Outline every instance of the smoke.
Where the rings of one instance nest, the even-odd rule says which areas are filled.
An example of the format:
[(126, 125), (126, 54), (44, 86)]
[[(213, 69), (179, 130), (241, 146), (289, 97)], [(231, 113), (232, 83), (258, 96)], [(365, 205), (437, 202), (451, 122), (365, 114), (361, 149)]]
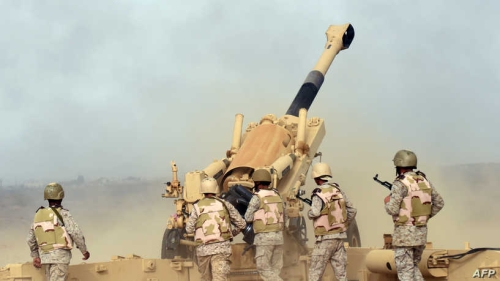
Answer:
[[(383, 234), (393, 234), (393, 225), (391, 217), (385, 212), (383, 200), (390, 192), (372, 179), (377, 173), (382, 181), (394, 182), (395, 174), (392, 158), (399, 149), (410, 149), (416, 153), (419, 161), (418, 169), (424, 172), (446, 202), (440, 213), (429, 221), (428, 239), (436, 248), (463, 249), (466, 242), (470, 242), (472, 247), (498, 247), (497, 237), (500, 231), (494, 226), (500, 215), (495, 197), (500, 193), (496, 187), (499, 180), (500, 165), (492, 163), (442, 166), (432, 162), (432, 156), (430, 151), (415, 149), (419, 141), (404, 143), (395, 138), (385, 136), (374, 127), (368, 126), (369, 121), (351, 120), (347, 125), (342, 117), (347, 112), (336, 112), (325, 115), (329, 117), (326, 121), (327, 134), (319, 150), (323, 152), (322, 161), (331, 164), (334, 182), (339, 184), (358, 211), (356, 219), (363, 247), (383, 247)], [(316, 184), (308, 177), (305, 188), (308, 196)], [(314, 240), (312, 223), (308, 222), (310, 246)]]
[[(111, 256), (125, 256), (133, 254), (151, 258), (160, 258), (161, 244), (168, 217), (176, 210), (172, 199), (165, 199), (161, 197), (164, 185), (158, 179), (133, 183), (111, 183), (104, 185), (87, 184), (76, 187), (65, 187), (66, 196), (62, 205), (69, 210), (84, 234), (91, 257), (87, 262), (99, 262), (111, 260)], [(40, 199), (43, 189), (17, 191), (18, 195), (8, 190), (2, 192), (5, 199), (9, 199), (9, 204), (2, 205), (2, 209), (8, 212), (10, 217), (0, 217), (1, 226), (9, 226), (0, 228), (0, 253), (0, 265), (11, 263), (20, 263), (30, 261), (29, 248), (25, 242), (37, 205), (29, 206), (27, 200), (23, 200), (24, 204), (16, 203), (16, 198), (37, 197), (29, 203), (38, 202), (40, 206), (47, 204)], [(79, 250), (75, 248), (72, 252), (72, 264), (80, 264), (82, 256)]]
[[(236, 112), (244, 113), (247, 120), (256, 120), (268, 113), (283, 114), (309, 71), (314, 65), (325, 43), (324, 33), (330, 24), (352, 23), (357, 33), (350, 49), (341, 52), (327, 74), (324, 85), (311, 109), (312, 114), (325, 117), (331, 123), (330, 112), (343, 112), (339, 117), (346, 129), (329, 131), (334, 135), (350, 133), (349, 125), (363, 119), (363, 126), (374, 127), (382, 134), (404, 144), (420, 139), (413, 147), (420, 151), (429, 151), (429, 160), (441, 164), (500, 161), (500, 155), (495, 149), (498, 136), (492, 128), (496, 125), (498, 63), (495, 54), (500, 42), (488, 34), (494, 34), (496, 2), (477, 7), (466, 1), (451, 7), (443, 4), (378, 2), (372, 4), (321, 2), (314, 5), (276, 1), (233, 3), (219, 1), (189, 5), (160, 2), (139, 3), (132, 1), (96, 3), (87, 6), (26, 4), (6, 0), (0, 9), (2, 34), (0, 60), (5, 67), (0, 72), (0, 120), (2, 127), (0, 154), (0, 174), (6, 184), (31, 178), (64, 178), (83, 174), (87, 177), (142, 175), (152, 177), (162, 176), (169, 159), (190, 159), (189, 169), (199, 167), (223, 154), (230, 144), (231, 120)], [(488, 151), (465, 149), (464, 134)], [(415, 121), (410, 129), (398, 135), (402, 123), (398, 118)], [(484, 38), (492, 39), (477, 49), (477, 42), (484, 42)]]
[[(82, 173), (86, 178), (139, 176), (168, 178), (170, 160), (176, 160), (182, 175), (189, 170), (202, 169), (214, 159), (223, 158), (231, 143), (234, 114), (243, 112), (246, 124), (270, 113), (283, 115), (325, 44), (324, 32), (330, 24), (352, 23), (357, 34), (350, 48), (339, 53), (327, 74), (325, 81), (308, 114), (326, 119), (327, 134), (320, 148), (324, 161), (332, 165), (334, 177), (358, 209), (357, 220), (364, 246), (381, 246), (383, 233), (392, 233), (392, 224), (381, 203), (389, 192), (371, 179), (377, 172), (383, 180), (391, 181), (394, 176), (391, 159), (396, 151), (403, 148), (414, 150), (419, 158), (419, 168), (425, 172), (445, 199), (446, 204), (442, 212), (430, 222), (429, 240), (437, 247), (461, 248), (464, 241), (485, 245), (493, 244), (498, 231), (493, 225), (499, 214), (494, 202), (497, 179), (493, 170), (472, 181), (467, 171), (456, 174), (441, 167), (462, 163), (500, 162), (497, 126), (499, 62), (496, 53), (500, 43), (496, 36), (498, 2), (484, 3), (481, 7), (463, 0), (457, 6), (441, 3), (400, 3), (388, 2), (366, 3), (321, 1), (314, 4), (276, 1), (231, 3), (226, 1), (190, 4), (127, 1), (99, 3), (91, 1), (79, 6), (30, 2), (6, 1), (1, 3), (0, 61), (4, 67), (0, 71), (0, 171), (4, 186), (30, 179), (68, 179)], [(173, 210), (172, 200), (160, 198), (161, 181), (128, 189), (93, 187), (69, 191), (65, 203), (86, 234), (93, 261), (108, 260), (111, 255), (135, 254), (157, 258), (166, 219)], [(42, 202), (36, 189), (36, 196), (16, 195), (21, 201), (3, 201), (2, 210), (13, 209), (1, 221), (0, 264), (27, 260), (26, 233), (34, 212)], [(314, 185), (309, 178), (306, 189), (309, 195)], [(70, 198), (78, 192), (87, 192), (85, 196)], [(79, 253), (75, 251), (73, 261), (80, 261)]]
[[(114, 255), (125, 256), (133, 254), (149, 258), (160, 258), (161, 244), (168, 217), (175, 211), (173, 200), (160, 197), (164, 186), (161, 180), (150, 180), (133, 183), (109, 183), (104, 185), (88, 184), (82, 186), (66, 188), (66, 197), (62, 204), (70, 211), (84, 233), (91, 256), (87, 262), (98, 262), (109, 261)], [(425, 157), (419, 157), (421, 170), (425, 172), (445, 200), (445, 206), (439, 214), (430, 220), (428, 241), (433, 242), (435, 248), (462, 249), (466, 241), (470, 242), (472, 247), (497, 247), (498, 231), (492, 226), (498, 219), (498, 206), (495, 198), (500, 194), (494, 188), (499, 179), (497, 175), (500, 167), (492, 164), (442, 167), (427, 166), (424, 161)], [(338, 148), (334, 154), (326, 146), (322, 151), (336, 156), (337, 161), (331, 161), (334, 179), (342, 188), (358, 210), (357, 221), (363, 247), (382, 247), (384, 233), (392, 233), (393, 226), (390, 217), (385, 212), (382, 201), (389, 191), (372, 180), (374, 173), (378, 173), (381, 179), (391, 181), (394, 175), (392, 164), (386, 155), (392, 156), (393, 151), (383, 151), (376, 157), (371, 156), (350, 158)], [(46, 205), (41, 199), (42, 189), (3, 189), (1, 205), (4, 215), (0, 217), (1, 225), (6, 227), (0, 228), (0, 264), (30, 262), (29, 252), (25, 239), (35, 211), (38, 205)], [(350, 142), (360, 155), (372, 155), (369, 148), (363, 149), (364, 145)], [(311, 221), (307, 220), (309, 247), (315, 242)], [(81, 254), (74, 248), (72, 264), (81, 264)], [(308, 196), (314, 187), (313, 181), (309, 179), (305, 188)], [(337, 143), (342, 145), (345, 140), (339, 138)], [(306, 207), (304, 211), (304, 216), (310, 208)], [(241, 243), (241, 237), (237, 237), (236, 241)], [(323, 161), (331, 160), (324, 156)]]

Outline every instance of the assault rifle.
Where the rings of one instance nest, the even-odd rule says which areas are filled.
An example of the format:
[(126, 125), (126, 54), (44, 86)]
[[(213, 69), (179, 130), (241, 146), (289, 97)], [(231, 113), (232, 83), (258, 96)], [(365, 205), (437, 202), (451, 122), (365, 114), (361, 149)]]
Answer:
[(377, 174), (373, 177), (373, 181), (374, 180), (380, 184), (384, 186), (388, 189), (391, 190), (392, 188), (392, 184), (386, 181), (382, 182), (382, 181), (378, 179), (378, 174)]
[(310, 199), (301, 197), (301, 195), (304, 195), (305, 193), (305, 191), (303, 190), (298, 190), (300, 191), (296, 194), (296, 198), (297, 198), (310, 206), (312, 206), (312, 200)]

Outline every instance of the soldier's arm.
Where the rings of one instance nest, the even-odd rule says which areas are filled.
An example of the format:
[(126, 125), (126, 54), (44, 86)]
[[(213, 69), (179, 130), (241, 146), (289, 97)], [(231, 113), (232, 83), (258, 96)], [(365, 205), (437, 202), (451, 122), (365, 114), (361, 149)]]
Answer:
[(341, 191), (345, 201), (346, 210), (347, 214), (347, 222), (350, 223), (353, 221), (357, 213), (357, 210), (349, 199), (343, 191)]
[(196, 208), (192, 208), (192, 210), (188, 219), (186, 223), (186, 231), (189, 235), (190, 234), (194, 233), (195, 229), (195, 225), (198, 218), (198, 215), (195, 209)]
[(406, 196), (407, 192), (406, 187), (399, 181), (397, 180), (393, 183), (391, 191), (390, 200), (385, 204), (385, 208), (386, 212), (390, 215), (398, 215), (400, 210), (401, 203), (404, 197)]
[(30, 228), (28, 235), (26, 240), (28, 245), (30, 249), (30, 256), (33, 258), (39, 258), (38, 246), (34, 232), (33, 228)]
[(318, 196), (313, 196), (312, 201), (311, 207), (308, 213), (308, 217), (311, 219), (313, 219), (319, 217), (322, 207), (322, 199)]
[(432, 189), (432, 206), (430, 218), (436, 215), (444, 206), (444, 201), (440, 194), (437, 191), (432, 184), (432, 183), (429, 182)]
[(61, 216), (63, 217), (64, 223), (66, 230), (71, 237), (73, 241), (81, 252), (84, 255), (87, 251), (87, 247), (85, 241), (85, 239), (83, 233), (76, 222), (74, 220), (69, 211), (65, 210), (66, 211), (61, 211)]
[(231, 204), (225, 201), (224, 203), (226, 206), (229, 212), (230, 219), (232, 224), (234, 224), (238, 229), (242, 230), (246, 227), (246, 223), (242, 216), (239, 213), (235, 207)]
[(254, 217), (254, 213), (258, 210), (260, 205), (260, 201), (257, 195), (254, 195), (250, 201), (246, 212), (244, 217), (246, 222), (251, 223), (253, 222)]

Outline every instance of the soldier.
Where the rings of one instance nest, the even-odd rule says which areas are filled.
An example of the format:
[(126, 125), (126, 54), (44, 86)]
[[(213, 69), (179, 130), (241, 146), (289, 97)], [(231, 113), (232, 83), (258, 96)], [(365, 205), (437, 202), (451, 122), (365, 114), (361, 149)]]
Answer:
[(417, 157), (412, 151), (404, 150), (400, 150), (395, 155), (393, 161), (396, 168), (397, 177), (392, 185), (391, 194), (384, 199), (386, 212), (392, 216), (395, 225), (393, 236), (393, 242), (396, 268), (399, 279), (403, 281), (424, 280), (418, 267), (427, 239), (427, 223), (428, 219), (436, 215), (444, 206), (444, 201), (431, 183), (430, 183), (423, 172), (413, 170), (417, 168)]
[(50, 183), (45, 187), (44, 194), (44, 200), (48, 200), (49, 208), (40, 207), (35, 214), (34, 221), (27, 237), (27, 243), (30, 249), (33, 260), (33, 265), (37, 268), (41, 268), (43, 263), (45, 266), (46, 281), (65, 281), (67, 278), (69, 264), (72, 257), (71, 250), (75, 243), (83, 255), (83, 260), (87, 260), (90, 256), (85, 243), (84, 235), (68, 210), (64, 209), (61, 204), (64, 197), (64, 191), (61, 185), (57, 183)]
[[(202, 281), (225, 281), (230, 271), (230, 257), (232, 253), (231, 244), (232, 238), (245, 228), (246, 223), (233, 205), (215, 196), (219, 193), (219, 187), (215, 178), (206, 178), (202, 180), (200, 190), (204, 197), (193, 205), (193, 209), (186, 224), (186, 232), (190, 234), (195, 233), (195, 241), (199, 243), (196, 249), (198, 268)], [(232, 231), (231, 223), (238, 227)]]
[(308, 281), (320, 281), (329, 261), (338, 281), (347, 281), (346, 271), (347, 257), (346, 251), (344, 245), (344, 240), (347, 236), (346, 231), (349, 225), (355, 218), (357, 210), (349, 200), (344, 192), (340, 189), (338, 184), (328, 182), (332, 175), (329, 165), (325, 163), (318, 163), (313, 166), (312, 173), (312, 178), (319, 187), (314, 189), (311, 197), (312, 203), (311, 208), (308, 213), (308, 217), (313, 220), (314, 230), (316, 238), (316, 242), (311, 257), (309, 275)]
[(255, 235), (254, 242), (256, 249), (255, 260), (257, 269), (261, 277), (264, 281), (277, 280), (282, 281), (280, 274), (283, 264), (283, 235), (285, 206), (282, 199), (277, 190), (271, 188), (272, 181), (270, 172), (265, 169), (256, 169), (253, 174), (252, 177), (256, 189), (254, 195), (250, 201), (245, 216), (245, 220), (249, 223), (253, 223), (253, 227)]

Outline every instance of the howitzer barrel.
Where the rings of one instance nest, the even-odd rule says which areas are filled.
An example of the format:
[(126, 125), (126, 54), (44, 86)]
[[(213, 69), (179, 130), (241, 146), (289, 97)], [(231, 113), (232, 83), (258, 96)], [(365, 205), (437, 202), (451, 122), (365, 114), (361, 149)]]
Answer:
[(286, 113), (288, 115), (298, 116), (300, 108), (304, 108), (308, 110), (316, 96), (324, 80), (324, 77), (335, 57), (340, 51), (348, 48), (354, 38), (354, 29), (351, 24), (346, 24), (344, 25), (331, 25), (326, 32), (327, 40), (324, 51), (313, 70), (309, 73), (292, 103)]

